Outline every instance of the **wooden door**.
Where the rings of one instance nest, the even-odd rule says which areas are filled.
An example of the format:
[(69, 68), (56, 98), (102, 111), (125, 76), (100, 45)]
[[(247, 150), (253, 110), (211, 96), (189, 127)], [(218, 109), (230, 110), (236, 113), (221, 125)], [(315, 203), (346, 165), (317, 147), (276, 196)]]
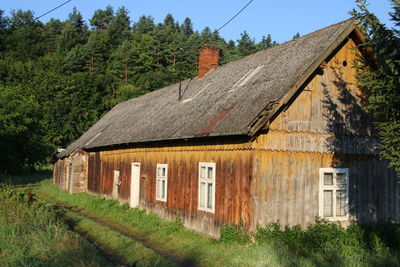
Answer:
[(139, 207), (140, 186), (140, 163), (132, 163), (131, 168), (131, 181), (130, 200), (130, 205), (132, 208), (136, 208)]
[(113, 185), (113, 190), (112, 195), (113, 199), (118, 199), (119, 194), (118, 194), (120, 182), (120, 171), (116, 170), (114, 170)]

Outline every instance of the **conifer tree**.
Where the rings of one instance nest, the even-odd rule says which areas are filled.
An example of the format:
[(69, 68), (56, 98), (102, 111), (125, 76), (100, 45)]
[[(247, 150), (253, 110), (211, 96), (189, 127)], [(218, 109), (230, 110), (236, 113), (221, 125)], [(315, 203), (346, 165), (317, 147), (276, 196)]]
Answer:
[(130, 33), (131, 29), (130, 24), (130, 18), (128, 15), (128, 10), (124, 7), (122, 7), (117, 10), (115, 17), (111, 20), (107, 29), (107, 35), (109, 39), (111, 46), (116, 47), (118, 47), (124, 41), (129, 39), (130, 37)]
[(83, 20), (82, 16), (78, 10), (74, 6), (72, 13), (69, 14), (69, 17), (66, 22), (58, 41), (58, 48), (61, 53), (66, 53), (79, 44), (83, 45), (87, 41), (88, 35), (87, 26)]
[(52, 53), (56, 52), (57, 48), (57, 40), (61, 34), (63, 29), (64, 25), (59, 19), (55, 19), (51, 18), (45, 25), (45, 36), (47, 51)]
[(362, 58), (357, 67), (362, 70), (357, 77), (361, 87), (367, 97), (367, 107), (374, 115), (379, 132), (381, 152), (381, 156), (390, 161), (390, 166), (394, 167), (400, 175), (400, 49), (399, 51), (400, 43), (399, 29), (400, 23), (400, 1), (396, 0), (391, 0), (393, 10), (390, 14), (392, 20), (396, 28), (391, 29), (381, 23), (377, 17), (369, 11), (365, 0), (357, 0), (358, 10), (353, 10), (352, 15), (360, 21), (360, 25), (366, 36), (366, 42), (360, 49), (371, 49), (375, 59), (373, 63), (367, 61)]
[(134, 23), (133, 28), (133, 32), (137, 34), (147, 34), (151, 33), (154, 29), (154, 20), (152, 16), (141, 16), (139, 19), (139, 21)]
[(95, 29), (100, 31), (102, 34), (106, 28), (107, 29), (110, 22), (112, 21), (114, 14), (113, 8), (109, 5), (108, 5), (105, 10), (100, 9), (96, 10), (91, 19), (90, 20), (90, 25), (94, 27)]
[(256, 51), (256, 47), (254, 39), (251, 39), (247, 31), (243, 31), (245, 32), (241, 33), (241, 39), (237, 40), (238, 42), (238, 51), (240, 55), (241, 56), (245, 56), (253, 53)]
[(107, 56), (107, 52), (108, 52), (105, 36), (99, 32), (94, 31), (90, 35), (88, 40), (83, 49), (84, 49), (84, 56), (86, 61), (86, 65), (88, 70), (90, 74), (94, 74), (95, 72), (99, 70), (100, 64), (102, 64)]
[(8, 28), (10, 32), (7, 39), (7, 48), (8, 52), (7, 54), (17, 59), (27, 60), (42, 56), (43, 56), (45, 52), (44, 37), (44, 28), (42, 23), (38, 21), (35, 21), (33, 13), (34, 12), (28, 11), (17, 10), (12, 12), (12, 16), (10, 20), (10, 23)]
[(113, 61), (112, 71), (125, 83), (128, 83), (130, 76), (132, 72), (132, 67), (135, 57), (135, 52), (132, 44), (130, 40), (125, 40), (112, 55)]

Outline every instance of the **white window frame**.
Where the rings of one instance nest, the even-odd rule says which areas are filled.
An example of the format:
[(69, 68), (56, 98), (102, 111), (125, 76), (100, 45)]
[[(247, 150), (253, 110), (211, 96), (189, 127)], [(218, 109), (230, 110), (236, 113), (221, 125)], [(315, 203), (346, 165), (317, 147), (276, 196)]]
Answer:
[[(319, 173), (319, 217), (327, 219), (330, 221), (341, 221), (348, 220), (349, 216), (349, 168), (320, 168)], [(345, 203), (345, 211), (346, 215), (342, 216), (336, 216), (336, 192), (339, 190), (345, 190), (346, 194)], [(324, 216), (324, 196), (323, 194), (324, 190), (332, 190), (333, 192), (332, 216), (328, 217)], [(333, 185), (324, 185), (324, 173), (333, 173)], [(345, 177), (346, 181), (345, 185), (337, 185), (336, 179), (337, 173), (343, 173), (347, 176)]]
[[(167, 202), (168, 188), (168, 164), (157, 164), (156, 169), (156, 200), (164, 202)], [(164, 197), (158, 192), (162, 192), (162, 181), (165, 181), (165, 192)], [(165, 168), (165, 176), (161, 174), (160, 176), (159, 172), (159, 168)]]
[[(216, 178), (216, 163), (212, 162), (199, 162), (199, 172), (198, 193), (198, 210), (207, 211), (205, 212), (215, 213), (215, 204), (216, 206), (215, 200)], [(207, 199), (208, 193), (208, 184), (212, 183), (212, 190), (211, 194), (212, 200), (212, 207), (208, 209), (208, 197)], [(204, 207), (201, 206), (201, 183), (205, 183), (206, 184), (204, 192)], [(201, 170), (202, 166), (206, 168), (205, 177), (201, 177)], [(212, 168), (212, 178), (208, 177), (208, 168)]]

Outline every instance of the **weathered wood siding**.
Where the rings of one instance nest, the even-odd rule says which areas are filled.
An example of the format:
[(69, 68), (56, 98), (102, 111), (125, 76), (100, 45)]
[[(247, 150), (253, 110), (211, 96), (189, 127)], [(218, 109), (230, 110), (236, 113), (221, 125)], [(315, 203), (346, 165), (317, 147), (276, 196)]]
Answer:
[(349, 168), (350, 186), (349, 191), (350, 219), (365, 222), (376, 219), (382, 220), (399, 219), (399, 188), (394, 171), (389, 169), (386, 162), (378, 160), (376, 146), (377, 140), (369, 114), (362, 109), (362, 95), (357, 86), (355, 78), (356, 70), (352, 67), (356, 56), (355, 43), (350, 38), (341, 47), (334, 56), (328, 59), (322, 71), (317, 72), (303, 87), (301, 92), (270, 124), (268, 133), (261, 134), (252, 144), (255, 151), (253, 159), (253, 181), (252, 190), (254, 210), (254, 222), (251, 229), (255, 228), (256, 224), (263, 224), (279, 221), (283, 224), (308, 226), (318, 215), (319, 169), (326, 167)]
[(67, 158), (63, 159), (57, 161), (54, 166), (53, 179), (54, 183), (62, 189), (68, 190), (71, 194), (83, 192), (86, 192), (87, 184), (87, 178), (88, 166), (87, 153), (83, 151), (79, 151)]
[[(119, 170), (121, 184), (118, 191), (118, 197), (121, 202), (128, 202), (130, 195), (131, 173), (131, 162), (141, 162), (140, 207), (151, 210), (163, 218), (173, 220), (179, 216), (183, 221), (186, 227), (215, 236), (219, 236), (219, 230), (221, 226), (229, 223), (242, 224), (246, 227), (250, 227), (252, 214), (251, 193), (251, 176), (252, 168), (251, 151), (247, 149), (249, 143), (245, 145), (215, 145), (159, 147), (115, 150), (111, 151), (95, 152), (89, 154), (89, 192), (104, 195), (112, 199), (113, 181), (113, 170)], [(199, 162), (216, 162), (216, 173), (215, 214), (198, 210)], [(168, 164), (168, 187), (167, 202), (156, 201), (156, 163)], [(99, 166), (101, 166), (101, 174), (99, 174)]]
[(400, 207), (399, 197), (400, 185), (396, 180), (394, 171), (388, 168), (386, 162), (379, 160), (376, 156), (368, 155), (337, 155), (325, 153), (315, 153), (272, 151), (259, 151), (254, 156), (254, 163), (253, 182), (254, 223), (250, 229), (254, 229), (257, 224), (262, 225), (278, 221), (283, 225), (293, 225), (300, 224), (304, 227), (313, 222), (318, 214), (319, 202), (318, 198), (319, 190), (319, 169), (326, 167), (349, 168), (349, 221), (368, 222), (372, 220), (386, 221), (391, 219), (399, 221)]

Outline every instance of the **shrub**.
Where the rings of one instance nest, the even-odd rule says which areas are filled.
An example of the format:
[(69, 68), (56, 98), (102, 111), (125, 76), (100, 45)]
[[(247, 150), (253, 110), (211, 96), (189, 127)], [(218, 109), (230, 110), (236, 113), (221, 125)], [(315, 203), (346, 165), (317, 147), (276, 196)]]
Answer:
[(258, 227), (255, 236), (254, 234), (255, 240), (259, 243), (272, 243), (281, 248), (286, 250), (291, 253), (294, 253), (300, 256), (309, 257), (313, 255), (320, 254), (324, 259), (328, 259), (337, 255), (349, 256), (354, 255), (361, 255), (365, 253), (365, 245), (363, 239), (363, 229), (356, 225), (351, 225), (346, 229), (337, 224), (328, 222), (323, 220), (316, 220), (315, 224), (310, 225), (303, 231), (300, 226), (286, 227), (282, 231), (279, 224), (271, 224), (264, 227)]
[(221, 242), (225, 244), (237, 243), (242, 244), (248, 243), (250, 240), (249, 236), (241, 230), (236, 226), (232, 225), (228, 225), (223, 227), (220, 231), (220, 242)]

